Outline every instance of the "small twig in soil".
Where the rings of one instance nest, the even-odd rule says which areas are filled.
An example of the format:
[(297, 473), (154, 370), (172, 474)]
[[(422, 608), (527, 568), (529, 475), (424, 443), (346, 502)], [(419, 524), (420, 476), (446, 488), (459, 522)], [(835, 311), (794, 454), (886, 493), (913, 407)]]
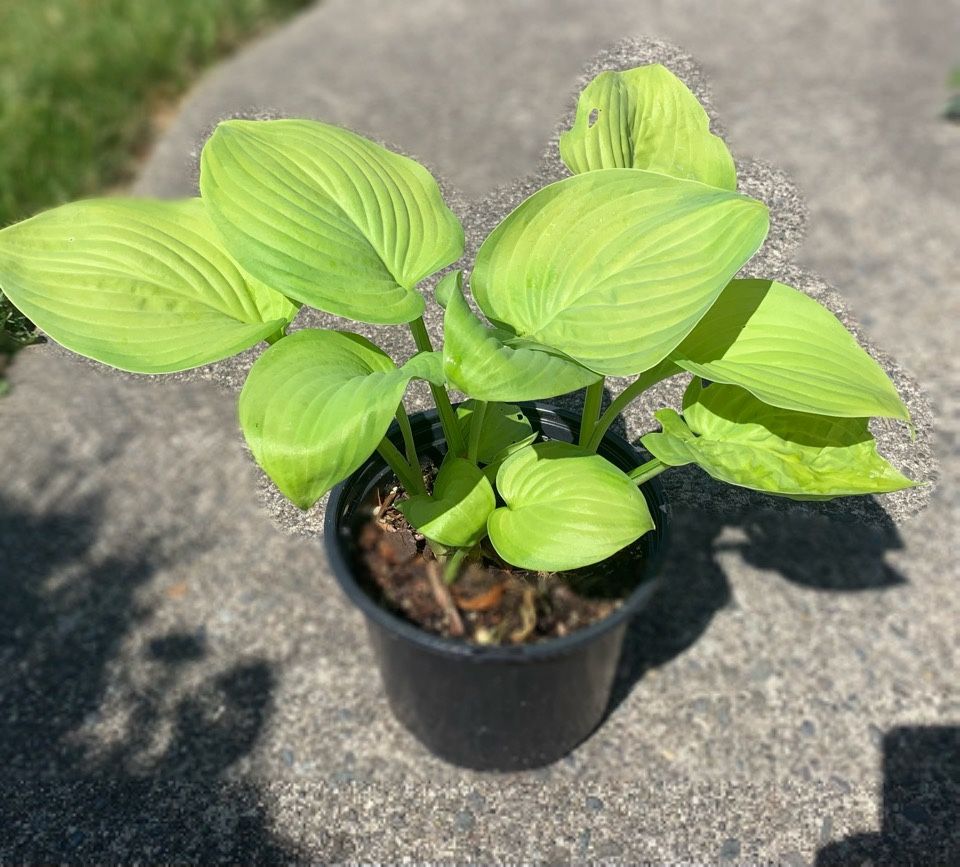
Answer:
[(457, 637), (462, 636), (465, 632), (463, 624), (448, 587), (441, 578), (439, 562), (434, 560), (427, 563), (427, 574), (434, 597), (446, 616), (450, 635)]
[(374, 516), (379, 516), (384, 515), (394, 502), (399, 494), (399, 487), (394, 487), (377, 507), (374, 511)]

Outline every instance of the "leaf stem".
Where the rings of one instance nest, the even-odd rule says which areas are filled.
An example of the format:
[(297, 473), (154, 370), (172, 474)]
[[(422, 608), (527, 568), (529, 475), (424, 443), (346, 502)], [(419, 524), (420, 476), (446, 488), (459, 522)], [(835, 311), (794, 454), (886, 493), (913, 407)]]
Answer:
[(467, 459), (472, 463), (476, 465), (478, 456), (480, 438), (487, 408), (487, 401), (473, 400), (472, 403), (473, 411), (471, 415), (471, 421), (469, 433), (467, 453)]
[(270, 345), (272, 345), (281, 339), (287, 336), (286, 331), (286, 326), (281, 326), (278, 330), (271, 335), (265, 338), (266, 342)]
[(413, 493), (426, 492), (421, 477), (418, 483), (416, 474), (412, 471), (401, 453), (386, 435), (377, 447), (377, 451), (395, 473), (408, 492)]
[(593, 430), (590, 438), (586, 445), (586, 449), (591, 452), (596, 452), (606, 433), (613, 422), (628, 405), (650, 387), (680, 371), (670, 360), (665, 360), (656, 366), (641, 374), (616, 397), (601, 416)]
[(470, 548), (458, 548), (448, 557), (444, 565), (443, 574), (444, 582), (448, 585), (453, 584), (459, 575), (461, 564), (470, 552)]
[(407, 462), (413, 478), (419, 481), (419, 486), (414, 490), (409, 493), (426, 494), (426, 488), (423, 482), (421, 464), (417, 451), (410, 422), (402, 401), (398, 406), (396, 416), (404, 441)]
[[(465, 445), (455, 413), (446, 390), (442, 387), (430, 383), (430, 389), (439, 413), (439, 417), (446, 441), (451, 452), (456, 456), (462, 456), (465, 452)], [(424, 322), (421, 316), (409, 323), (418, 351), (434, 351)]]
[(590, 439), (598, 420), (604, 392), (605, 378), (601, 376), (598, 381), (586, 387), (579, 437), (579, 445), (586, 446)]
[(654, 458), (649, 461), (641, 465), (628, 473), (628, 477), (638, 485), (642, 485), (645, 482), (651, 479), (668, 469), (669, 465), (662, 463), (658, 458)]

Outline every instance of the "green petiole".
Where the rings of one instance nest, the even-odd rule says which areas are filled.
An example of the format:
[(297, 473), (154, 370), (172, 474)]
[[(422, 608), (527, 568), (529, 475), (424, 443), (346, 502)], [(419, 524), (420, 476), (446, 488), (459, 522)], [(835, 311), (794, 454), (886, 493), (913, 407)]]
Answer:
[(658, 459), (654, 458), (636, 468), (628, 473), (628, 477), (638, 485), (642, 485), (645, 482), (653, 478), (669, 468), (669, 465), (665, 464)]
[(615, 398), (602, 415), (593, 429), (591, 436), (585, 447), (589, 452), (596, 452), (604, 436), (611, 425), (624, 409), (650, 387), (680, 371), (671, 361), (666, 360), (642, 374)]
[(601, 377), (597, 382), (586, 387), (579, 437), (579, 445), (586, 446), (590, 439), (598, 421), (604, 390), (605, 378)]
[(463, 561), (468, 555), (471, 549), (467, 548), (458, 548), (453, 553), (448, 556), (444, 565), (443, 577), (446, 584), (449, 585), (454, 583), (459, 575), (460, 568)]
[(407, 463), (404, 457), (388, 437), (384, 437), (377, 447), (377, 451), (395, 473), (408, 492), (417, 493), (426, 493), (424, 484), (419, 472), (415, 473)]
[(427, 493), (422, 478), (421, 463), (417, 451), (409, 419), (402, 402), (398, 407), (396, 416), (404, 441), (407, 462), (414, 478), (418, 479), (420, 483), (418, 488), (410, 493)]
[(467, 453), (467, 458), (472, 464), (477, 464), (480, 437), (487, 408), (487, 401), (474, 400), (469, 435)]
[[(440, 422), (450, 451), (454, 456), (463, 456), (466, 448), (455, 413), (446, 390), (442, 387), (430, 383), (430, 390), (438, 410)], [(423, 318), (419, 317), (409, 323), (418, 351), (433, 351), (431, 342)]]

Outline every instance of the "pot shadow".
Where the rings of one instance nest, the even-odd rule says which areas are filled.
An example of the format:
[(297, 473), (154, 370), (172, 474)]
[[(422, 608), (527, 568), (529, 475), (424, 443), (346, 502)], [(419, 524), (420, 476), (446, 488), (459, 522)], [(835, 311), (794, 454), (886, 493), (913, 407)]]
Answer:
[[(715, 613), (731, 602), (731, 587), (718, 557), (733, 550), (752, 566), (776, 572), (791, 582), (822, 591), (847, 592), (887, 588), (905, 583), (906, 579), (885, 562), (886, 553), (904, 546), (893, 522), (872, 496), (857, 504), (858, 513), (871, 519), (868, 524), (851, 521), (834, 502), (827, 509), (818, 503), (792, 503), (789, 512), (761, 494), (739, 491), (737, 499), (729, 499), (730, 511), (722, 515), (684, 505), (671, 507), (671, 544), (661, 568), (661, 584), (647, 605), (629, 624), (607, 714), (612, 713), (649, 669), (660, 667), (691, 647), (706, 630)], [(717, 502), (720, 485), (694, 467), (674, 469), (671, 486), (704, 491), (707, 499)]]
[(912, 864), (948, 865), (960, 863), (960, 726), (895, 727), (883, 737), (883, 785), (881, 826), (878, 832), (857, 834), (829, 844), (817, 852), (816, 867), (837, 867), (849, 864), (893, 865)]
[[(35, 515), (16, 508), (0, 494), (0, 704), (0, 764), (5, 770), (0, 790), (0, 861), (25, 863), (146, 861), (151, 862), (287, 862), (297, 855), (273, 835), (256, 786), (226, 779), (231, 767), (253, 748), (270, 714), (276, 675), (266, 660), (251, 658), (205, 677), (199, 685), (172, 702), (169, 697), (189, 667), (208, 656), (204, 635), (172, 632), (151, 641), (137, 660), (126, 647), (132, 628), (153, 614), (137, 593), (168, 558), (149, 539), (132, 558), (98, 557), (93, 548), (102, 514), (95, 500), (80, 501), (68, 511)], [(103, 711), (119, 691), (130, 714), (120, 725)], [(149, 673), (148, 683), (126, 681), (129, 666)], [(101, 722), (109, 733), (97, 735)]]

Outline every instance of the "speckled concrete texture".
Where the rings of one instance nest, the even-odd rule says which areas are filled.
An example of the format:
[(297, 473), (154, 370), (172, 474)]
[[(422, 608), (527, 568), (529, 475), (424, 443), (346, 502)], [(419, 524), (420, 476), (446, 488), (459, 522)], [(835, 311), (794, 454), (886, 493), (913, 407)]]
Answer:
[[(941, 82), (954, 54), (957, 4), (806, 4), (654, 2), (402, 3), (330, 0), (223, 66), (191, 97), (142, 175), (142, 193), (189, 194), (191, 151), (214, 119), (262, 105), (349, 124), (420, 155), (462, 191), (454, 203), (476, 236), (518, 196), (558, 170), (540, 155), (585, 59), (629, 33), (668, 36), (706, 64), (705, 77), (679, 48), (645, 39), (643, 57), (662, 57), (702, 94), (708, 76), (746, 189), (769, 203), (775, 219), (761, 266), (826, 302), (904, 367), (885, 359), (918, 419), (916, 452), (900, 450), (904, 430), (877, 431), (890, 456), (910, 472), (929, 479), (939, 457), (941, 484), (911, 500), (876, 499), (826, 510), (734, 495), (693, 471), (667, 474), (675, 501), (675, 544), (662, 593), (632, 626), (609, 715), (602, 728), (567, 759), (535, 773), (491, 776), (462, 771), (433, 759), (392, 720), (373, 672), (360, 617), (339, 597), (316, 538), (277, 532), (290, 513), (269, 514), (253, 495), (259, 481), (235, 430), (233, 395), (243, 364), (208, 373), (222, 384), (122, 377), (41, 348), (26, 351), (13, 370), (14, 392), (0, 403), (0, 448), (5, 458), (0, 507), (0, 747), (0, 861), (464, 861), (943, 864), (958, 860), (960, 779), (959, 607), (956, 591), (957, 365), (950, 350), (956, 307), (960, 130), (937, 121)], [(630, 414), (624, 429), (633, 438), (649, 416)], [(389, 344), (399, 357), (413, 349), (405, 340)]]

